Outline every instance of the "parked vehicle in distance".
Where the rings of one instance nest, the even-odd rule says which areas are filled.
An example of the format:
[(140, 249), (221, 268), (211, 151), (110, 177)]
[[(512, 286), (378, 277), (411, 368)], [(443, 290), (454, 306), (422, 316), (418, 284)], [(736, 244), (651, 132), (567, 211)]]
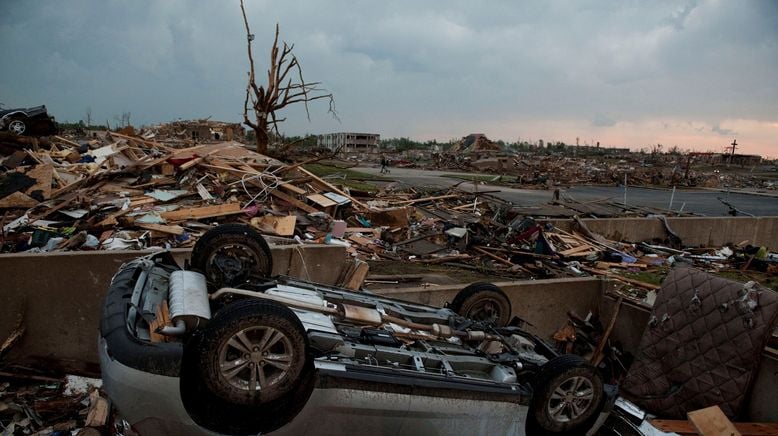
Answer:
[(57, 129), (54, 117), (50, 116), (44, 104), (36, 107), (26, 108), (4, 109), (0, 110), (0, 131), (5, 131), (15, 135), (38, 136), (45, 136), (55, 134)]
[(210, 230), (196, 242), (189, 269), (182, 269), (166, 251), (124, 263), (112, 280), (101, 318), (99, 348), (104, 387), (123, 417), (141, 434), (231, 434), (326, 435), (341, 434), (572, 435), (593, 434), (604, 421), (616, 398), (616, 387), (604, 384), (598, 371), (577, 355), (558, 355), (551, 346), (521, 328), (516, 318), (510, 319), (510, 301), (499, 287), (484, 282), (462, 289), (449, 307), (439, 308), (283, 277), (270, 277), (272, 262), (269, 246), (257, 232), (244, 225), (223, 225)]

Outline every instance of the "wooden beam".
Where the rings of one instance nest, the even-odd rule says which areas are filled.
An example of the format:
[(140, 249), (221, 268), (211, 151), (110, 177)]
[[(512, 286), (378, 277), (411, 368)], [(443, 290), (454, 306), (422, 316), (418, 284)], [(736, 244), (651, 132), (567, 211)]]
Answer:
[(136, 223), (136, 226), (143, 229), (155, 231), (179, 236), (183, 234), (185, 230), (183, 227), (176, 225), (165, 225), (149, 223)]
[(532, 276), (536, 275), (531, 271), (521, 265), (512, 262), (494, 254), (483, 249), (477, 246), (473, 246), (473, 248), (480, 253), (485, 255), (497, 261), (509, 266), (513, 268), (517, 268), (522, 271)]
[(487, 251), (477, 246), (473, 246), (473, 250), (474, 249), (480, 253), (485, 255), (499, 262), (512, 267), (513, 266), (517, 265), (512, 262), (494, 254)]
[(202, 162), (210, 156), (217, 153), (222, 150), (218, 149), (214, 149), (199, 157), (193, 159), (179, 166), (180, 170), (186, 170)]
[(288, 203), (297, 208), (309, 213), (316, 213), (321, 211), (289, 195), (284, 193), (277, 189), (274, 189), (269, 191), (271, 195), (280, 199)]
[(567, 257), (576, 254), (581, 255), (577, 253), (579, 253), (591, 250), (593, 249), (593, 247), (585, 243), (575, 247), (562, 251), (558, 252), (559, 255)]
[(198, 219), (223, 216), (242, 213), (243, 211), (239, 203), (229, 203), (220, 205), (191, 208), (186, 208), (162, 213), (161, 215), (165, 220), (172, 221), (176, 221), (190, 219)]
[(280, 188), (289, 192), (293, 194), (300, 195), (305, 195), (306, 191), (288, 182), (283, 182), (279, 184), (279, 188)]
[(609, 337), (613, 329), (615, 324), (623, 301), (623, 297), (619, 296), (615, 306), (613, 314), (609, 323), (590, 359), (590, 362), (596, 367), (598, 367), (604, 356), (603, 351), (607, 343)]
[(60, 136), (54, 136), (54, 139), (58, 141), (73, 147), (79, 148), (80, 144), (62, 137)]

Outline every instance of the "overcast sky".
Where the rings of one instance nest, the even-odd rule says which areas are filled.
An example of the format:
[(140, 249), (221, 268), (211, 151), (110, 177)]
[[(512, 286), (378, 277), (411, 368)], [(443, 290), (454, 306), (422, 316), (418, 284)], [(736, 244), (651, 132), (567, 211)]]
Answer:
[[(282, 39), (294, 44), (307, 80), (320, 81), (335, 94), (340, 123), (327, 114), (327, 103), (312, 104), (310, 123), (299, 108), (289, 110), (282, 131), (289, 134), (353, 131), (378, 132), (384, 137), (449, 140), (473, 132), (486, 133), (491, 139), (564, 141), (640, 148), (654, 144), (720, 151), (736, 137), (743, 153), (758, 153), (778, 157), (778, 1), (488, 1), (313, 1), (307, 2), (246, 0), (250, 23), (256, 36), (255, 57), (259, 71), (265, 71), (275, 22), (280, 23)], [(133, 125), (210, 116), (225, 121), (241, 121), (247, 67), (245, 37), (238, 0), (204, 1), (105, 1), (101, 0), (39, 1), (4, 0), (0, 20), (0, 101), (8, 107), (46, 104), (58, 120), (78, 121), (90, 106), (96, 122), (113, 121), (113, 116), (131, 111)]]

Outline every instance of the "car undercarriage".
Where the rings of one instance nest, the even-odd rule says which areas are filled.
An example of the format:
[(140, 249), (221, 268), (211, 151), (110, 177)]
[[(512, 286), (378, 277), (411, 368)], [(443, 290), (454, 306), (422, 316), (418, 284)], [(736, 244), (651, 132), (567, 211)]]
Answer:
[[(113, 360), (142, 371), (180, 378), (180, 400), (191, 419), (206, 430), (227, 433), (258, 433), (299, 427), (307, 403), (317, 402), (325, 389), (349, 389), (362, 395), (393, 395), (399, 398), (429, 398), (428, 408), (440, 398), (490, 406), (481, 413), (490, 420), (488, 408), (515, 407), (517, 412), (501, 428), (525, 427), (529, 434), (578, 434), (594, 425), (612, 397), (597, 371), (577, 355), (559, 355), (541, 339), (524, 330), (518, 317), (505, 323), (504, 293), (494, 285), (479, 282), (463, 289), (450, 307), (439, 308), (282, 277), (269, 277), (270, 266), (265, 241), (241, 226), (231, 226), (199, 241), (188, 268), (182, 269), (166, 251), (125, 264), (117, 274), (106, 302), (101, 333), (109, 358), (104, 360), (104, 373)], [(110, 390), (112, 374), (103, 374)], [(121, 392), (117, 404), (122, 411)], [(526, 419), (517, 411), (523, 408)]]

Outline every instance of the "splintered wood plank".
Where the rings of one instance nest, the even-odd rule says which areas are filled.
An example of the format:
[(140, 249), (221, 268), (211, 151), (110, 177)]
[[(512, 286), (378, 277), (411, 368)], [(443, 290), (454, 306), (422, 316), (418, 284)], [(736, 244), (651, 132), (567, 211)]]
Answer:
[(198, 219), (223, 216), (242, 213), (242, 209), (239, 203), (228, 203), (222, 205), (188, 208), (181, 209), (162, 213), (161, 217), (168, 221), (176, 221), (190, 219)]
[(266, 216), (252, 218), (251, 225), (263, 232), (280, 236), (290, 236), (294, 235), (296, 220), (296, 215), (281, 216), (265, 215)]
[(580, 245), (576, 247), (565, 250), (558, 253), (559, 254), (563, 256), (569, 256), (583, 252), (591, 250), (594, 248), (587, 244), (585, 245)]
[(183, 227), (176, 225), (165, 225), (149, 223), (136, 223), (135, 225), (140, 228), (178, 236), (182, 235), (185, 231)]
[(149, 197), (141, 197), (136, 199), (132, 200), (129, 206), (131, 208), (133, 208), (141, 205), (153, 203), (159, 200)]
[(87, 416), (85, 420), (85, 427), (101, 427), (105, 425), (111, 410), (110, 404), (108, 400), (102, 397), (96, 388), (90, 395), (90, 405)]
[(714, 406), (690, 412), (686, 415), (699, 435), (706, 436), (740, 436), (741, 434), (724, 414), (718, 406)]
[(293, 194), (299, 195), (303, 195), (307, 192), (306, 191), (288, 182), (284, 182), (279, 185), (279, 189), (280, 188)]
[(305, 197), (320, 206), (325, 208), (338, 205), (336, 204), (338, 203), (334, 201), (323, 195), (319, 194), (312, 194)]
[(219, 152), (220, 150), (216, 149), (208, 152), (205, 155), (197, 157), (196, 158), (184, 163), (185, 164), (180, 165), (179, 169), (183, 171), (188, 169), (196, 165), (197, 165), (205, 160), (210, 156)]

